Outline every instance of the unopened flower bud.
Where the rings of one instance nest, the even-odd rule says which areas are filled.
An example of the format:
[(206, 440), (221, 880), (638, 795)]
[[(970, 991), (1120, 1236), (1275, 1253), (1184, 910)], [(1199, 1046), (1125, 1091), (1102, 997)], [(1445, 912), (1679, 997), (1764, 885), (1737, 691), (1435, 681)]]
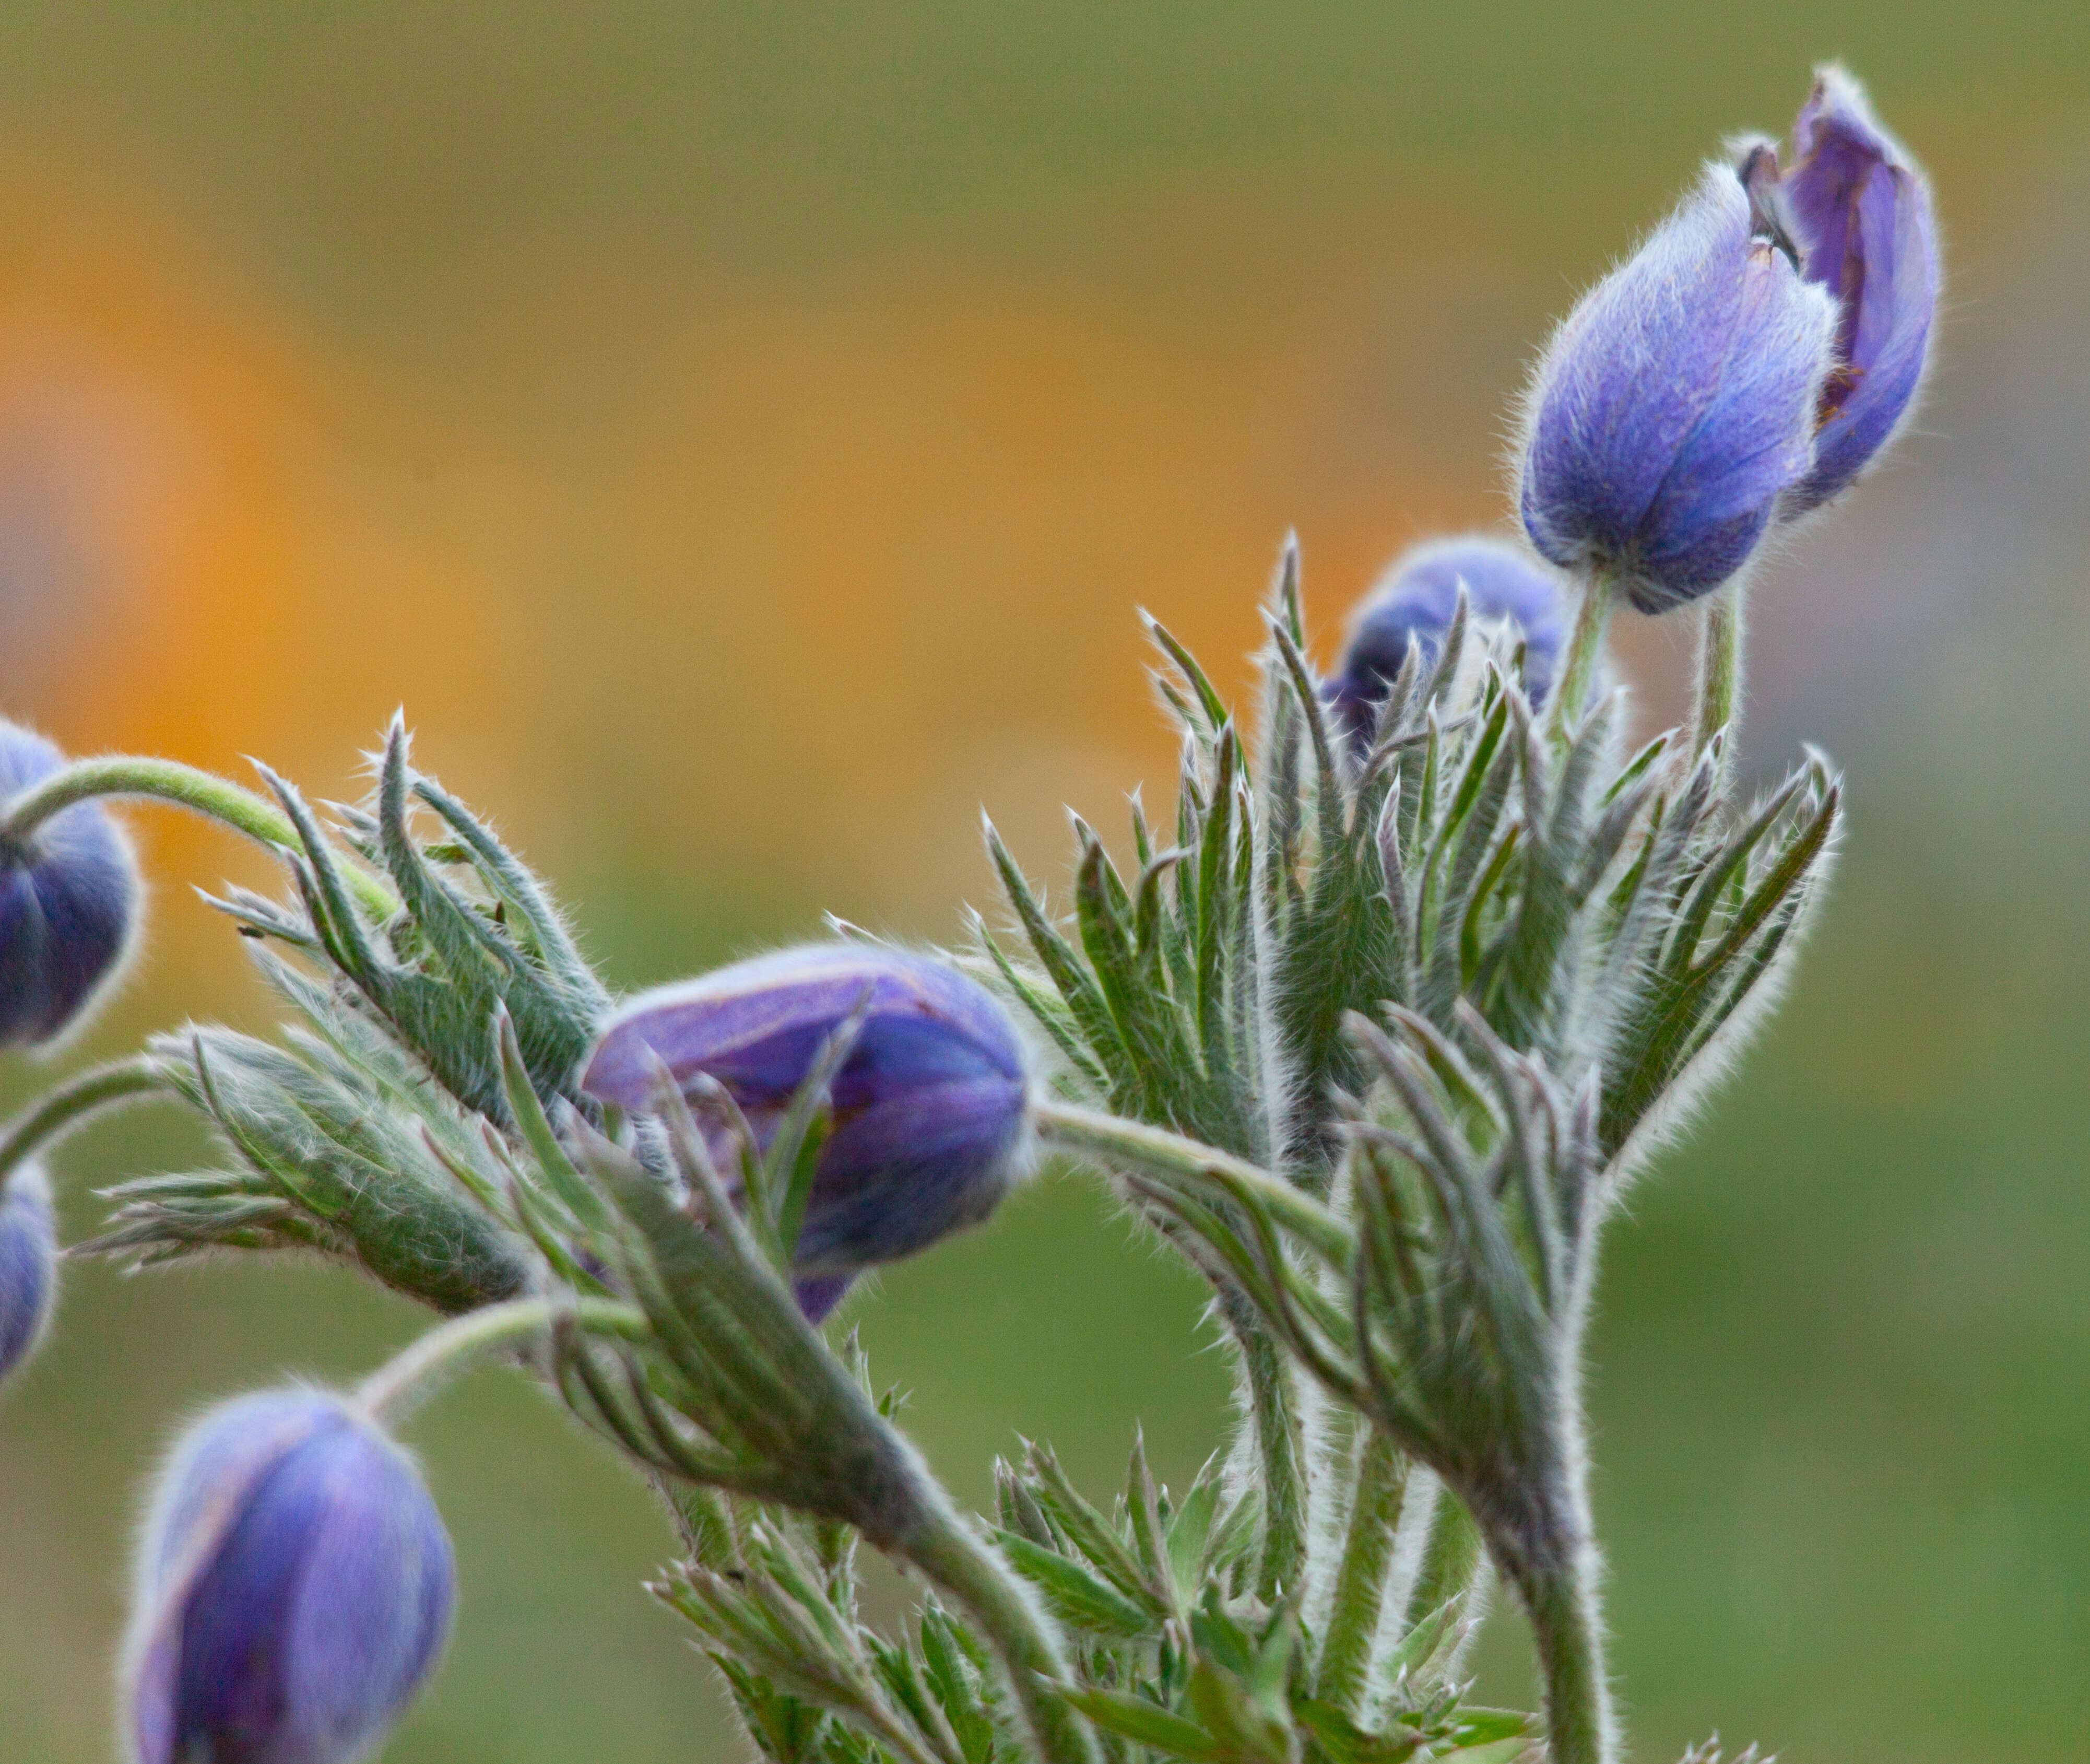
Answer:
[(1369, 742), (1376, 712), (1403, 665), (1411, 639), (1418, 643), (1425, 665), (1434, 660), (1464, 587), (1473, 617), (1514, 624), (1526, 645), (1523, 686), (1534, 707), (1544, 702), (1563, 634), (1560, 584), (1550, 571), (1511, 544), (1486, 535), (1469, 535), (1417, 544), (1395, 560), (1354, 613), (1339, 671), (1329, 683), (1328, 697), (1354, 744)]
[(1561, 566), (1608, 574), (1641, 611), (1656, 613), (1713, 591), (1738, 570), (1759, 542), (1782, 496), (1813, 467), (1815, 412), (1828, 370), (1837, 309), (1829, 294), (1805, 279), (1759, 219), (1735, 169), (1709, 166), (1695, 190), (1629, 260), (1586, 295), (1554, 338), (1530, 391), (1519, 501), (1525, 527), (1540, 553)]
[(1820, 394), (1814, 464), (1786, 499), (1787, 514), (1804, 513), (1825, 502), (1854, 481), (1892, 436), (1912, 407), (1925, 368), (1939, 277), (1936, 225), (1929, 183), (1916, 164), (1874, 117), (1861, 86), (1838, 67), (1821, 68), (1794, 127), (1791, 166), (1779, 176), (1774, 161), (1760, 155), (1755, 167), (1759, 189), (1774, 180), (1774, 202), (1799, 247), (1804, 274), (1835, 299), (1838, 312), (1832, 367)]
[[(48, 1043), (83, 1019), (96, 995), (121, 966), (137, 914), (138, 881), (127, 844), (112, 819), (98, 805), (83, 802), (60, 811), (18, 845), (0, 835), (0, 1048)], [(0, 721), (0, 806), (64, 765), (64, 756), (50, 742), (19, 726)]]
[(1026, 1074), (1021, 1042), (1004, 1010), (981, 985), (937, 961), (891, 949), (837, 942), (776, 952), (639, 996), (614, 1013), (583, 1070), (588, 1094), (634, 1111), (647, 1110), (662, 1066), (697, 1101), (706, 1078), (729, 1092), (764, 1145), (829, 1038), (861, 1010), (861, 1031), (831, 1085), (833, 1128), (821, 1149), (793, 1261), (808, 1311), (823, 1314), (841, 1295), (828, 1280), (905, 1256), (989, 1214), (1015, 1178), (1026, 1142)]
[(0, 1185), (0, 1381), (3, 1381), (32, 1354), (49, 1321), (56, 1296), (58, 1259), (54, 1220), (47, 1181), (41, 1168), (31, 1164), (18, 1169)]
[(372, 1421), (338, 1396), (295, 1388), (247, 1395), (206, 1415), (179, 1446), (162, 1480), (143, 1541), (128, 1665), (127, 1735), (135, 1764), (343, 1764), (368, 1755), (428, 1675), (447, 1634), (455, 1584), (449, 1539), (417, 1469)]

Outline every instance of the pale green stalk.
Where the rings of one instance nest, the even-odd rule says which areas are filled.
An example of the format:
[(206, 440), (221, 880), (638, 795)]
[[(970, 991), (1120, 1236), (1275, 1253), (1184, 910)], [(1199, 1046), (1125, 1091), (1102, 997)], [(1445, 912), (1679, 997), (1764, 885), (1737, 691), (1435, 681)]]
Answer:
[(45, 1095), (0, 1129), (0, 1185), (35, 1152), (57, 1142), (99, 1112), (131, 1100), (157, 1095), (171, 1096), (155, 1061), (140, 1056), (88, 1069)]
[(1582, 592), (1564, 657), (1553, 689), (1547, 721), (1548, 731), (1556, 743), (1564, 745), (1582, 714), (1617, 600), (1615, 576), (1593, 567), (1583, 577)]
[(651, 1329), (643, 1312), (626, 1302), (604, 1298), (567, 1297), (558, 1298), (524, 1298), (483, 1307), (428, 1332), (363, 1381), (356, 1392), (355, 1401), (373, 1420), (389, 1428), (396, 1426), (449, 1381), (485, 1356), (539, 1339), (564, 1318), (590, 1333), (617, 1335), (632, 1340), (647, 1340)]
[(1739, 577), (1705, 601), (1694, 698), (1692, 758), (1703, 754), (1722, 729), (1731, 729), (1740, 713), (1743, 677), (1746, 579)]
[[(269, 847), (301, 850), (303, 842), (290, 819), (264, 798), (214, 774), (177, 762), (141, 756), (110, 755), (75, 760), (9, 800), (0, 818), (0, 847), (27, 845), (37, 828), (63, 810), (98, 798), (123, 797), (167, 803), (204, 815)], [(389, 919), (399, 905), (386, 885), (358, 865), (343, 865), (347, 883), (377, 919)]]
[(1378, 1428), (1367, 1427), (1360, 1442), (1348, 1523), (1318, 1669), (1318, 1694), (1347, 1715), (1356, 1715), (1367, 1687), (1375, 1637), (1378, 1633), (1408, 1471), (1407, 1461)]

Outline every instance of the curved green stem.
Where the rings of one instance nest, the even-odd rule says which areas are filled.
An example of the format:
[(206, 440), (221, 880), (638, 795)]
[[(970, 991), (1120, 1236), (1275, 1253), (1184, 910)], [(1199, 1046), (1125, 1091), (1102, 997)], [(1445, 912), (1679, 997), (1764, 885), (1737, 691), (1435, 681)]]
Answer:
[(172, 1095), (156, 1062), (144, 1055), (90, 1069), (44, 1095), (0, 1129), (0, 1185), (35, 1151), (56, 1142), (100, 1112), (138, 1098), (156, 1095)]
[[(26, 844), (41, 824), (66, 809), (101, 797), (127, 797), (166, 803), (210, 818), (265, 845), (301, 850), (303, 842), (292, 821), (265, 798), (213, 773), (174, 761), (142, 756), (110, 755), (75, 760), (9, 800), (0, 816), (0, 847)], [(381, 921), (395, 913), (399, 904), (383, 883), (357, 865), (345, 866), (346, 879), (364, 904)]]
[(527, 1298), (484, 1306), (428, 1332), (363, 1381), (356, 1392), (355, 1401), (373, 1420), (389, 1428), (397, 1424), (478, 1358), (540, 1336), (561, 1319), (570, 1318), (590, 1333), (617, 1335), (634, 1341), (647, 1338), (651, 1329), (643, 1312), (632, 1305), (612, 1299), (566, 1297), (559, 1298)]
[(1172, 1131), (1047, 1099), (1034, 1105), (1034, 1121), (1041, 1139), (1050, 1147), (1110, 1164), (1129, 1166), (1165, 1181), (1189, 1178), (1215, 1180), (1236, 1198), (1262, 1206), (1274, 1220), (1340, 1265), (1346, 1265), (1352, 1243), (1348, 1228), (1336, 1213), (1285, 1181), (1230, 1154)]
[(919, 1516), (916, 1528), (893, 1546), (927, 1576), (959, 1600), (995, 1646), (1033, 1732), (1044, 1764), (1099, 1764), (1099, 1752), (1088, 1725), (1053, 1688), (1069, 1678), (1069, 1667), (1060, 1639), (1030, 1591), (996, 1553), (939, 1499)]
[(1547, 721), (1549, 732), (1557, 742), (1565, 742), (1576, 721), (1581, 716), (1616, 601), (1615, 578), (1602, 570), (1593, 570), (1587, 574), (1565, 656), (1554, 691)]
[(1367, 1687), (1373, 1650), (1378, 1633), (1408, 1469), (1404, 1457), (1377, 1427), (1367, 1427), (1360, 1444), (1349, 1519), (1318, 1668), (1318, 1694), (1347, 1714), (1356, 1714)]
[[(1347, 1266), (1351, 1250), (1350, 1230), (1334, 1211), (1279, 1178), (1228, 1153), (1163, 1129), (1047, 1099), (1034, 1105), (1034, 1122), (1045, 1144), (1114, 1168), (1133, 1169), (1163, 1182), (1201, 1185), (1216, 1183), (1231, 1199), (1256, 1207), (1338, 1266)], [(1264, 1547), (1258, 1573), (1259, 1592), (1270, 1598), (1300, 1584), (1305, 1556), (1307, 1504), (1294, 1395), (1288, 1363), (1259, 1318), (1227, 1319), (1241, 1353), (1241, 1373), (1247, 1388), (1246, 1406), (1262, 1476), (1265, 1517)]]

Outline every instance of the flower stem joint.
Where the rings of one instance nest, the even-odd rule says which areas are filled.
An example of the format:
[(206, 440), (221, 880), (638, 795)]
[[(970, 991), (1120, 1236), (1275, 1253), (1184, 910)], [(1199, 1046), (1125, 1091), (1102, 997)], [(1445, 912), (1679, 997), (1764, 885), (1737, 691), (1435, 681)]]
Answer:
[[(138, 918), (139, 882), (129, 845), (112, 818), (97, 804), (79, 804), (55, 815), (19, 842), (0, 833), (0, 1049), (47, 1044), (84, 1022), (96, 1001), (123, 966)], [(56, 746), (28, 729), (0, 721), (0, 805), (62, 768), (66, 759)]]
[(133, 1764), (176, 1764), (200, 1757), (236, 1764), (343, 1764), (367, 1755), (428, 1678), (447, 1636), (454, 1599), (454, 1568), (450, 1541), (417, 1470), (369, 1418), (343, 1399), (316, 1390), (280, 1389), (242, 1396), (204, 1418), (178, 1448), (163, 1477), (143, 1540), (127, 1664), (127, 1736)]
[[(974, 981), (930, 958), (879, 946), (837, 943), (788, 949), (638, 996), (613, 1016), (586, 1065), (582, 1084), (590, 1095), (635, 1112), (647, 1109), (664, 1066), (725, 1152), (729, 1142), (712, 1099), (723, 1091), (765, 1150), (832, 1037), (849, 1033), (854, 1039), (830, 1082), (832, 1121), (817, 1160), (792, 1256), (802, 1304), (818, 1320), (861, 1270), (907, 1256), (991, 1212), (1022, 1168), (1026, 1148), (1028, 1082), (1022, 1043), (1001, 1005)], [(733, 1160), (718, 1155), (730, 1179)]]

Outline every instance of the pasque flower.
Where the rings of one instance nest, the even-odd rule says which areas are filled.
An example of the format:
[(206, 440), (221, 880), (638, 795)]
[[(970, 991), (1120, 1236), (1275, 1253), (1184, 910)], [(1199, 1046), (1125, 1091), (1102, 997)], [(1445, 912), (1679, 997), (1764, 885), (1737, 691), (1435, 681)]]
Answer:
[(1413, 547), (1395, 561), (1354, 613), (1339, 670), (1328, 684), (1327, 696), (1354, 744), (1369, 742), (1375, 714), (1404, 660), (1411, 639), (1419, 645), (1425, 662), (1434, 660), (1463, 586), (1473, 615), (1512, 622), (1521, 631), (1525, 646), (1524, 687), (1534, 706), (1544, 701), (1563, 634), (1560, 588), (1555, 576), (1511, 543), (1478, 533), (1429, 542)]
[[(79, 1021), (123, 960), (136, 914), (138, 883), (127, 844), (110, 817), (98, 806), (88, 802), (64, 809), (18, 844), (0, 835), (0, 1048), (49, 1042)], [(64, 755), (45, 738), (11, 724), (0, 722), (0, 805), (62, 766)]]
[(1805, 278), (1758, 212), (1735, 167), (1715, 166), (1631, 259), (1585, 296), (1555, 336), (1531, 389), (1519, 497), (1524, 523), (1539, 553), (1561, 566), (1608, 574), (1640, 610), (1655, 613), (1713, 591), (1738, 570), (1760, 540), (1782, 497), (1813, 467), (1816, 413), (1830, 368), (1838, 308), (1828, 292)]
[(454, 1555), (441, 1519), (415, 1468), (373, 1422), (342, 1399), (317, 1391), (287, 1388), (245, 1396), (207, 1415), (179, 1446), (163, 1478), (143, 1541), (128, 1667), (127, 1735), (135, 1764), (343, 1764), (368, 1755), (429, 1673), (446, 1636), (454, 1598)]
[(940, 962), (889, 948), (838, 943), (802, 946), (753, 959), (636, 997), (613, 1016), (585, 1066), (583, 1086), (593, 1096), (636, 1111), (647, 1108), (662, 1066), (694, 1097), (707, 1078), (730, 1094), (765, 1142), (829, 1037), (861, 1009), (861, 1032), (831, 1086), (834, 1125), (821, 1151), (793, 1260), (808, 1310), (823, 1310), (838, 1297), (841, 1277), (910, 1254), (991, 1212), (1013, 1180), (1026, 1139), (1027, 1078), (1021, 1042), (1002, 1007), (978, 984)]
[(1889, 441), (1911, 408), (1925, 368), (1937, 295), (1939, 270), (1935, 220), (1928, 181), (1901, 145), (1877, 123), (1862, 88), (1838, 67), (1822, 67), (1794, 126), (1791, 167), (1780, 174), (1767, 153), (1756, 157), (1754, 187), (1760, 204), (1770, 205), (1795, 243), (1804, 276), (1833, 295), (1838, 305), (1833, 366), (1820, 394), (1814, 463), (1787, 497), (1787, 513), (1803, 513), (1829, 500), (1852, 482)]
[(0, 1185), (0, 1380), (3, 1380), (32, 1354), (49, 1320), (57, 1287), (57, 1248), (48, 1185), (41, 1168), (30, 1164), (18, 1169)]

